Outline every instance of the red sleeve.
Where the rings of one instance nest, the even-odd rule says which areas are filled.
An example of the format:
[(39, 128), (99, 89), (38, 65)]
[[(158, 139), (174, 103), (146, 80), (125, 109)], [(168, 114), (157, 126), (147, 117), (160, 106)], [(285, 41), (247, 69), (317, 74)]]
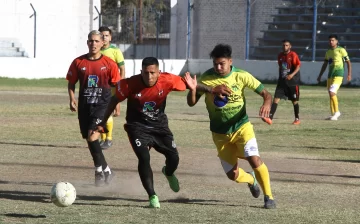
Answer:
[(110, 63), (111, 67), (110, 65), (111, 79), (111, 83), (115, 85), (115, 84), (121, 80), (119, 71), (117, 64), (114, 61), (110, 60)]
[(78, 80), (78, 70), (76, 64), (76, 59), (75, 59), (70, 66), (68, 72), (66, 76), (66, 79), (72, 84), (76, 84)]
[(293, 57), (293, 65), (296, 66), (300, 66), (301, 64), (301, 63), (297, 54), (294, 52)]
[(185, 81), (183, 78), (177, 75), (172, 74), (168, 74), (171, 75), (172, 79), (172, 83), (173, 85), (172, 90), (175, 91), (185, 91), (187, 88)]
[(128, 97), (129, 94), (128, 79), (123, 79), (119, 81), (118, 81), (116, 85), (116, 95), (120, 102), (124, 100)]

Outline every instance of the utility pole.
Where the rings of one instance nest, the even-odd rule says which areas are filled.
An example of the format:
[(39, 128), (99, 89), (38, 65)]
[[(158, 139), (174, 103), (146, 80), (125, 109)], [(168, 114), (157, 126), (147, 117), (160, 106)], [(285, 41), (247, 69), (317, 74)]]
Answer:
[(142, 14), (143, 6), (143, 2), (142, 0), (138, 0), (139, 14), (139, 44), (142, 44), (143, 42), (142, 26)]

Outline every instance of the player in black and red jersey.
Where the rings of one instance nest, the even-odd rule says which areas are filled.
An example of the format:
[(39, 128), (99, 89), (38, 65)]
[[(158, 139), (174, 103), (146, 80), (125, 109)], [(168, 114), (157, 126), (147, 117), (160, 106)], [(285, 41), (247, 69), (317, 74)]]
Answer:
[[(103, 36), (101, 32), (94, 30), (89, 33), (87, 43), (89, 51), (88, 53), (73, 60), (66, 77), (68, 81), (68, 90), (70, 101), (70, 111), (78, 111), (78, 116), (80, 128), (82, 136), (86, 140), (95, 165), (95, 186), (102, 186), (104, 183), (109, 184), (114, 175), (110, 169), (106, 161), (99, 142), (100, 133), (96, 131), (93, 131), (99, 123), (103, 121), (105, 111), (111, 98), (111, 86), (114, 86), (120, 80), (120, 76), (117, 64), (111, 59), (101, 54), (100, 51), (103, 44)], [(78, 81), (80, 82), (78, 104), (75, 98), (75, 85)]]
[[(201, 91), (230, 95), (230, 89), (225, 86), (218, 86), (213, 89), (204, 85), (196, 85), (196, 78), (192, 79), (187, 72), (185, 78), (172, 74), (164, 72), (160, 72), (158, 59), (151, 57), (143, 58), (141, 74), (124, 79), (117, 83), (116, 95), (112, 97), (111, 101), (105, 114), (105, 120), (111, 114), (117, 103), (127, 99), (126, 123), (124, 127), (128, 135), (129, 140), (135, 153), (138, 158), (138, 171), (143, 185), (148, 194), (151, 208), (160, 208), (160, 203), (154, 189), (153, 178), (153, 173), (150, 164), (150, 156), (149, 149), (153, 148), (166, 157), (165, 166), (161, 169), (168, 181), (171, 189), (175, 192), (180, 191), (179, 183), (174, 173), (178, 166), (179, 162), (179, 157), (173, 135), (169, 128), (167, 116), (164, 112), (166, 104), (167, 95), (172, 91), (185, 91), (187, 86), (196, 87)], [(98, 130), (103, 130), (105, 123), (103, 122), (98, 126)]]
[(282, 43), (283, 50), (278, 56), (279, 76), (277, 86), (275, 91), (273, 103), (272, 104), (269, 118), (262, 118), (262, 120), (270, 125), (272, 124), (272, 120), (277, 108), (277, 106), (281, 98), (284, 99), (288, 99), (292, 101), (294, 110), (295, 119), (293, 124), (297, 125), (300, 124), (299, 113), (299, 104), (298, 104), (300, 93), (299, 89), (300, 81), (300, 69), (301, 63), (298, 56), (295, 52), (291, 50), (291, 44), (289, 40), (283, 40)]

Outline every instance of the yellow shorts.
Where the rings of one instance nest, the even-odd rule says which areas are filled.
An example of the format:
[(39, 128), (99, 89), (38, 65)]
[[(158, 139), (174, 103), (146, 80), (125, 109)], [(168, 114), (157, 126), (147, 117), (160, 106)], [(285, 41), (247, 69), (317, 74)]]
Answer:
[(249, 121), (243, 125), (236, 132), (229, 134), (224, 134), (212, 133), (213, 141), (217, 148), (218, 156), (222, 162), (225, 162), (232, 166), (234, 166), (237, 162), (238, 158), (245, 158), (251, 156), (259, 156), (259, 153), (254, 131), (253, 126)]
[(327, 79), (327, 88), (329, 92), (332, 92), (336, 94), (341, 85), (343, 81), (343, 77), (337, 76), (336, 77), (330, 78)]

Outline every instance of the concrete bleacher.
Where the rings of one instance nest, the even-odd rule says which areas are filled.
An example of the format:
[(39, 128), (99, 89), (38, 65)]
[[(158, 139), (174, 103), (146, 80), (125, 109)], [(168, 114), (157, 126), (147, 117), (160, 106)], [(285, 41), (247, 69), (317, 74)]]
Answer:
[(0, 38), (0, 57), (26, 57), (27, 55), (24, 49), (24, 48), (21, 47), (21, 45), (18, 40), (11, 38)]
[[(281, 41), (288, 38), (292, 43), (292, 49), (297, 52), (303, 61), (312, 61), (312, 45), (314, 8), (311, 1), (289, 0), (289, 4), (281, 7), (277, 7), (278, 14), (271, 15), (274, 21), (265, 22), (268, 26), (268, 30), (262, 30), (263, 34), (263, 38), (258, 38), (258, 45), (254, 46), (250, 46), (250, 59), (259, 60), (277, 60), (277, 55), (281, 50)], [(360, 30), (360, 1), (355, 1), (333, 0), (331, 1), (322, 1), (317, 7), (316, 48), (315, 60), (320, 61), (324, 60), (325, 53), (328, 48), (328, 36), (335, 33), (339, 38), (339, 45), (347, 49), (352, 62), (360, 62)]]

